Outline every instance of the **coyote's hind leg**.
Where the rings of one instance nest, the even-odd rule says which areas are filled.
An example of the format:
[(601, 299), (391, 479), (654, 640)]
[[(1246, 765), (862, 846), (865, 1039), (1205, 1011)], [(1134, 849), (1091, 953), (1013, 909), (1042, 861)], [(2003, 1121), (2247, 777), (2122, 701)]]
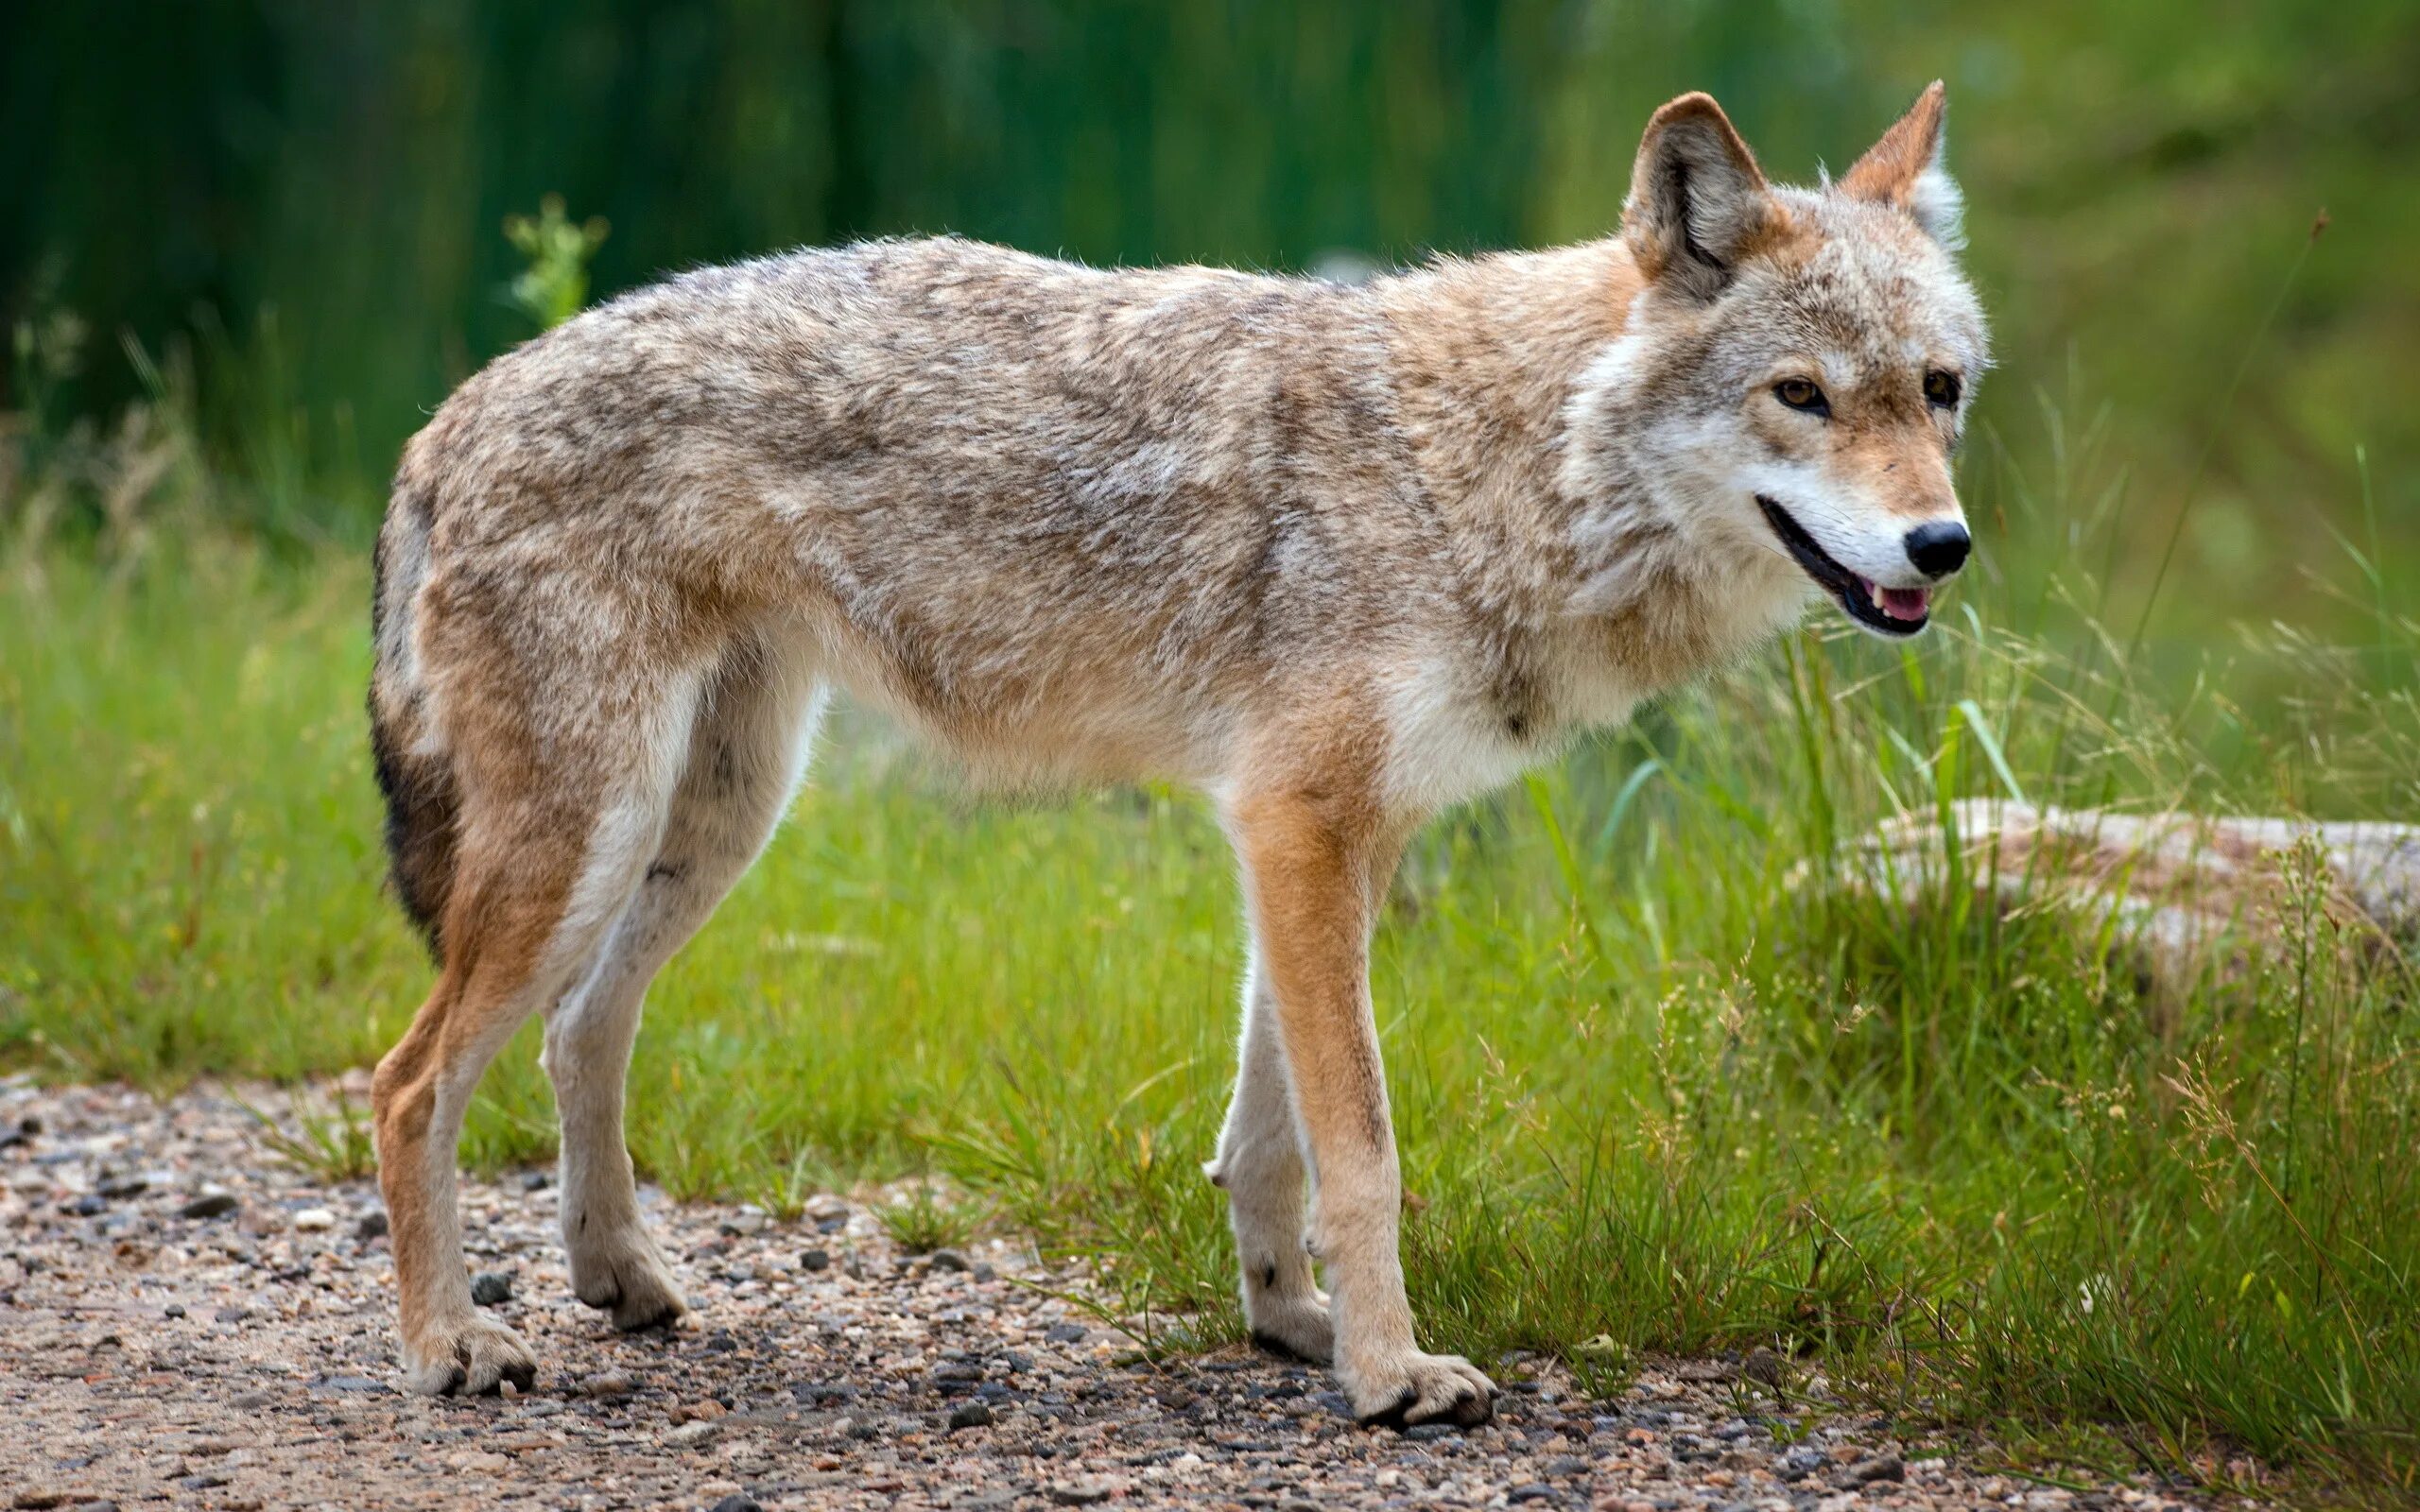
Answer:
[[(694, 678), (641, 685), (625, 674), (614, 698), (541, 702), (505, 677), (458, 700), (448, 732), (451, 756), (462, 773), (458, 848), (441, 931), (444, 961), (434, 989), (402, 1040), (381, 1061), (372, 1081), (373, 1128), (396, 1266), (404, 1368), (409, 1387), (427, 1394), (488, 1393), (507, 1379), (526, 1387), (534, 1378), (534, 1359), (510, 1328), (473, 1306), (463, 1260), (456, 1178), (457, 1145), (464, 1115), (484, 1069), (522, 1022), (586, 974), (660, 841), (680, 747), (695, 708)], [(545, 713), (578, 703), (581, 714), (544, 725)]]
[(512, 1331), (473, 1306), (463, 1262), (456, 1180), (457, 1147), (464, 1115), (483, 1071), (523, 1021), (555, 994), (594, 950), (602, 927), (584, 921), (575, 895), (584, 887), (579, 838), (585, 829), (551, 801), (524, 817), (551, 815), (554, 822), (470, 827), (456, 877), (444, 935), (447, 961), (433, 990), (402, 1040), (381, 1060), (372, 1082), (373, 1125), (382, 1191), (389, 1212), (399, 1291), (403, 1363), (409, 1386), (434, 1395), (493, 1392), (504, 1379), (527, 1388), (534, 1380), (535, 1361)]
[(821, 698), (806, 670), (752, 645), (727, 659), (703, 696), (661, 842), (588, 977), (549, 1013), (543, 1060), (555, 1087), (561, 1125), (561, 1222), (575, 1292), (584, 1303), (610, 1313), (615, 1327), (631, 1331), (675, 1319), (685, 1310), (679, 1284), (641, 1221), (624, 1132), (624, 1088), (646, 990), (652, 977), (704, 922), (763, 848), (799, 779)]

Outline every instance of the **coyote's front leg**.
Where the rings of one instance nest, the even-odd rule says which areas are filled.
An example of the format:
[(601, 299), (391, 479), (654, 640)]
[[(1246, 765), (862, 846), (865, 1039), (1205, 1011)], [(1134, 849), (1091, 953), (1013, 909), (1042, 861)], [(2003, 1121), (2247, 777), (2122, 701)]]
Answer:
[(1241, 1277), (1241, 1297), (1246, 1322), (1255, 1343), (1323, 1366), (1335, 1358), (1330, 1298), (1318, 1289), (1305, 1245), (1305, 1165), (1275, 1005), (1264, 969), (1256, 959), (1248, 969), (1236, 1087), (1215, 1158), (1206, 1172), (1227, 1193)]
[(1493, 1383), (1464, 1359), (1420, 1352), (1404, 1287), (1398, 1246), (1401, 1182), (1367, 978), (1367, 940), (1396, 838), (1371, 807), (1280, 793), (1248, 797), (1231, 806), (1230, 819), (1250, 895), (1256, 964), (1273, 1005), (1315, 1198), (1309, 1243), (1327, 1269), (1332, 1294), (1336, 1371), (1358, 1419), (1405, 1425), (1442, 1419), (1475, 1425), (1493, 1415)]

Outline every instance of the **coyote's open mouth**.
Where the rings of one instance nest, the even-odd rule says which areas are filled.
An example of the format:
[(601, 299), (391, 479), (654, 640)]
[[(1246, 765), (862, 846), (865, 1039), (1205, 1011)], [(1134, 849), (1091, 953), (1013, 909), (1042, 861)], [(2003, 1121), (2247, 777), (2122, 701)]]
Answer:
[(1838, 562), (1776, 501), (1758, 493), (1755, 498), (1779, 540), (1809, 576), (1837, 598), (1847, 614), (1858, 623), (1888, 636), (1905, 637), (1922, 630), (1928, 622), (1929, 589), (1883, 588)]

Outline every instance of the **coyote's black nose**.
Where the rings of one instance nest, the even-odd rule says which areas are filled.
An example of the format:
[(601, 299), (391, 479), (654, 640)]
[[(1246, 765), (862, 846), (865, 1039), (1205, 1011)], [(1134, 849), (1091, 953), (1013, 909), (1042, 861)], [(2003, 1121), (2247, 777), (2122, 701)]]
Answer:
[(1955, 573), (1962, 567), (1970, 551), (1971, 540), (1968, 530), (1961, 524), (1954, 522), (1932, 522), (1915, 527), (1905, 536), (1905, 549), (1913, 565), (1928, 576), (1938, 579)]

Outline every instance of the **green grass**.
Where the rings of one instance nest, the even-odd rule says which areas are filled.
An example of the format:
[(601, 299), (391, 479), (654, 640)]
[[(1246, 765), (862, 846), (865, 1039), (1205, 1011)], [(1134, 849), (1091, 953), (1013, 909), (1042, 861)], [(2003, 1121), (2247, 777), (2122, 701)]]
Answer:
[[(1443, 818), (1418, 842), (1378, 942), (1374, 981), (1406, 1162), (1409, 1284), (1432, 1344), (1475, 1353), (1560, 1349), (1600, 1376), (1642, 1351), (1777, 1346), (1877, 1403), (1992, 1429), (2051, 1462), (2189, 1469), (2236, 1452), (2290, 1469), (2297, 1495), (2407, 1500), (2420, 1470), (2420, 1057), (2408, 971), (2357, 971), (2315, 907), (2285, 922), (2301, 948), (2156, 1005), (2057, 916), (2001, 919), (1953, 895), (1919, 914), (1822, 885), (1831, 848), (1882, 817), (2017, 786), (2031, 799), (2411, 816), (2420, 756), (2411, 610), (2360, 561), (2378, 644), (2348, 651), (2266, 632), (2229, 654), (2159, 645), (2136, 659), (2098, 627), (2098, 520), (2072, 481), (1996, 477), (1979, 497), (2014, 569), (1965, 585), (1924, 645), (1902, 654), (1818, 627), (1503, 796)], [(1224, 1106), (1242, 941), (1229, 860), (1201, 803), (1159, 789), (1007, 805), (979, 802), (845, 716), (819, 778), (759, 867), (655, 987), (631, 1086), (634, 1157), (675, 1194), (732, 1194), (788, 1211), (822, 1179), (939, 1172), (1047, 1245), (1098, 1255), (1130, 1304), (1192, 1314), (1196, 1339), (1236, 1332), (1219, 1194), (1198, 1175)], [(367, 668), (365, 570), (350, 557), (273, 561), (205, 533), (158, 530), (135, 539), (0, 555), (0, 1064), (164, 1086), (204, 1072), (295, 1078), (371, 1062), (401, 1029), (432, 974), (382, 887), (359, 700)], [(546, 1157), (553, 1137), (532, 1026), (491, 1072), (473, 1114), (464, 1158), (490, 1168)], [(964, 1212), (902, 1213), (922, 1237), (956, 1235)]]

